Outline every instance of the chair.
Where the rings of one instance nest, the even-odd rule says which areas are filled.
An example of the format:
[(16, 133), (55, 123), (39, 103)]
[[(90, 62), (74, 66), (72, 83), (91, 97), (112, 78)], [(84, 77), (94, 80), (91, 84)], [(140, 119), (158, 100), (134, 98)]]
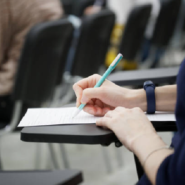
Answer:
[(73, 1), (71, 0), (60, 0), (62, 4), (65, 14), (68, 15), (73, 13)]
[(69, 43), (72, 38), (73, 27), (65, 18), (64, 20), (60, 20), (44, 23), (39, 24), (32, 28), (26, 37), (19, 63), (13, 91), (12, 94), (12, 98), (15, 102), (14, 112), (11, 123), (7, 125), (5, 129), (0, 132), (2, 134), (13, 131), (16, 127), (20, 118), (25, 112), (27, 110), (22, 110), (31, 107), (39, 107), (47, 100), (52, 96), (55, 87), (58, 81), (58, 74), (63, 72), (65, 64), (66, 53), (69, 48)]
[(34, 185), (43, 185), (41, 184), (48, 185), (76, 185), (82, 182), (82, 175), (80, 171), (76, 170), (58, 170), (52, 171), (48, 170), (46, 171), (14, 171), (0, 172), (0, 176), (1, 182), (2, 185)]
[(125, 60), (130, 61), (134, 61), (139, 50), (141, 46), (143, 39), (145, 31), (150, 15), (152, 6), (150, 4), (146, 4), (146, 5), (139, 6), (133, 9), (130, 13), (124, 30), (123, 35), (120, 46), (119, 52), (122, 53), (123, 53), (124, 57)]
[(158, 65), (161, 58), (163, 54), (167, 48), (169, 44), (175, 30), (178, 16), (180, 11), (180, 8), (182, 0), (168, 0), (170, 1), (165, 1), (161, 3), (161, 7), (156, 23), (152, 38), (150, 42), (151, 42), (151, 47), (150, 52), (152, 56), (151, 56), (147, 62), (150, 63), (151, 60), (150, 68), (154, 68)]
[(162, 2), (161, 7), (158, 18), (157, 19), (156, 24), (153, 35), (151, 43), (157, 47), (166, 47), (169, 43), (170, 39), (171, 39), (174, 32), (178, 16), (182, 0), (169, 0), (171, 1), (166, 1)]
[(78, 7), (76, 7), (76, 10), (75, 15), (79, 17), (82, 17), (85, 9), (86, 8), (89, 6), (92, 6), (94, 4), (95, 0), (79, 0)]
[[(108, 10), (103, 10), (98, 13), (90, 16), (88, 16), (83, 18), (80, 28), (76, 29), (74, 33), (74, 36), (67, 60), (64, 77), (65, 85), (67, 85), (68, 93), (63, 96), (60, 102), (55, 100), (54, 106), (63, 105), (68, 104), (74, 96), (74, 92), (71, 88), (72, 85), (82, 77), (86, 77), (91, 75), (94, 73), (98, 73), (100, 66), (104, 64), (106, 53), (109, 46), (109, 42), (111, 34), (115, 21), (115, 15), (112, 11)], [(58, 97), (54, 99), (59, 99)], [(61, 90), (65, 88), (63, 87)], [(59, 93), (62, 94), (62, 92)]]
[[(43, 105), (52, 95), (58, 79), (59, 73), (61, 73), (64, 69), (66, 52), (68, 51), (70, 41), (72, 38), (73, 31), (73, 27), (70, 22), (69, 23), (66, 19), (43, 23), (37, 25), (32, 28), (27, 35), (22, 52), (19, 63), (13, 92), (12, 97), (15, 102), (14, 112), (12, 118), (11, 124), (6, 125), (6, 127), (0, 131), (0, 136), (15, 130), (19, 120), (28, 107), (39, 107)], [(77, 171), (69, 171), (43, 171), (35, 172), (37, 171), (23, 172), (1, 172), (0, 175), (1, 183), (9, 185), (14, 184), (47, 184), (49, 185), (66, 184), (76, 185), (82, 181), (82, 177), (81, 172)]]
[(103, 10), (98, 13), (91, 16), (84, 17), (83, 21), (82, 19), (82, 24), (80, 28), (80, 33), (78, 41), (76, 48), (75, 54), (73, 58), (73, 62), (71, 66), (71, 75), (73, 76), (77, 75), (79, 76), (86, 77), (94, 73), (98, 73), (99, 67), (103, 64), (105, 60), (105, 56), (108, 49), (110, 37), (115, 21), (115, 15), (112, 11), (108, 10)]

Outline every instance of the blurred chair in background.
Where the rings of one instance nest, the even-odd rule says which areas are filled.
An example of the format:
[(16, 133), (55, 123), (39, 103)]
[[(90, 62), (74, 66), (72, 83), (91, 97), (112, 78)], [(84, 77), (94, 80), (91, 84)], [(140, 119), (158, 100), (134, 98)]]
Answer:
[(20, 0), (16, 1), (10, 0), (1, 0), (0, 3), (0, 121), (6, 122), (10, 121), (13, 108), (13, 103), (11, 97), (12, 90), (14, 83), (14, 79), (17, 69), (17, 65), (21, 51), (25, 36), (32, 26), (36, 25), (35, 24), (60, 18), (62, 15), (62, 9), (59, 0), (34, 0), (28, 1)]
[(67, 15), (71, 14), (74, 15), (78, 17), (82, 17), (84, 15), (90, 15), (96, 13), (98, 13), (101, 9), (101, 8), (106, 6), (106, 0), (61, 0), (64, 6), (65, 11)]
[(50, 171), (52, 170), (49, 170), (45, 171), (1, 171), (0, 174), (1, 184), (6, 185), (34, 185), (43, 185), (41, 184), (48, 185), (75, 185), (79, 184), (83, 181), (82, 174), (80, 171), (76, 170), (58, 170)]
[[(67, 89), (63, 90), (64, 93), (61, 101), (59, 102), (56, 97), (54, 106), (59, 106), (64, 105), (70, 102), (74, 96), (74, 93), (71, 87), (79, 78), (88, 76), (99, 72), (100, 66), (104, 65), (105, 58), (109, 45), (110, 37), (115, 21), (115, 15), (112, 11), (108, 10), (103, 10), (98, 13), (90, 16), (84, 17), (82, 20), (81, 26), (75, 30), (75, 36), (72, 42), (72, 44), (66, 63), (65, 73), (64, 77), (65, 81), (68, 85)], [(63, 89), (65, 88), (61, 88), (61, 90)]]
[(158, 66), (160, 60), (164, 52), (167, 48), (173, 35), (176, 26), (178, 15), (179, 13), (182, 0), (168, 0), (170, 1), (165, 1), (161, 3), (161, 7), (158, 18), (157, 19), (153, 35), (151, 40), (151, 44), (146, 46), (148, 47), (152, 47), (148, 49), (147, 50), (148, 53), (144, 53), (144, 55), (141, 60), (145, 60), (149, 55), (150, 53), (150, 56), (146, 62), (146, 66), (149, 67), (153, 68)]
[(146, 4), (146, 5), (137, 6), (131, 11), (127, 20), (123, 34), (122, 40), (121, 41), (119, 53), (123, 53), (124, 57), (124, 61), (123, 66), (124, 69), (136, 69), (137, 67), (137, 63), (135, 62), (137, 54), (140, 49), (144, 36), (145, 31), (150, 15), (152, 6), (150, 4)]
[[(54, 92), (58, 79), (59, 74), (64, 70), (66, 53), (69, 49), (70, 44), (69, 44), (72, 37), (73, 31), (73, 27), (71, 23), (65, 19), (64, 20), (60, 20), (44, 23), (39, 24), (32, 28), (28, 34), (26, 38), (20, 59), (16, 79), (11, 97), (15, 103), (13, 115), (10, 123), (0, 123), (5, 128), (0, 132), (2, 136), (3, 135), (12, 131), (15, 129), (20, 119), (26, 112), (27, 108), (40, 107), (47, 101), (50, 100)], [(53, 156), (52, 159), (57, 167), (58, 165)]]
[[(42, 23), (35, 26), (30, 30), (26, 38), (20, 59), (13, 91), (12, 93), (12, 97), (15, 102), (14, 110), (11, 123), (7, 125), (5, 123), (5, 128), (0, 130), (0, 137), (7, 133), (9, 133), (15, 129), (21, 117), (25, 112), (28, 107), (41, 107), (43, 103), (50, 99), (54, 91), (56, 85), (59, 72), (64, 71), (65, 60), (60, 60), (65, 58), (62, 55), (66, 56), (67, 46), (69, 47), (70, 40), (72, 39), (73, 27), (71, 23), (65, 19), (61, 20), (53, 21), (52, 22)], [(52, 171), (48, 170), (46, 171), (4, 171), (0, 173), (1, 183), (5, 185), (18, 185), (33, 184), (38, 185), (43, 184), (54, 185), (58, 184), (65, 185), (67, 184), (72, 185), (76, 185), (82, 182), (82, 175), (80, 171), (76, 170), (56, 170)]]
[(69, 72), (70, 72), (72, 76), (77, 75), (79, 76), (86, 77), (92, 74), (97, 73), (98, 73), (99, 67), (104, 64), (106, 52), (107, 52), (110, 40), (110, 36), (114, 25), (115, 23), (115, 15), (112, 11), (108, 10), (103, 10), (98, 13), (91, 16), (84, 17), (83, 21), (82, 19), (82, 24), (80, 28), (80, 34), (75, 53), (72, 63), (71, 68), (69, 68)]
[(73, 4), (74, 0), (60, 0), (64, 9), (64, 11), (66, 15), (73, 14), (73, 8), (74, 2)]
[(91, 15), (99, 12), (99, 10), (100, 12), (103, 7), (104, 9), (106, 5), (106, 1), (108, 0), (95, 0), (93, 4), (87, 7), (82, 9), (81, 12), (83, 12), (84, 15)]

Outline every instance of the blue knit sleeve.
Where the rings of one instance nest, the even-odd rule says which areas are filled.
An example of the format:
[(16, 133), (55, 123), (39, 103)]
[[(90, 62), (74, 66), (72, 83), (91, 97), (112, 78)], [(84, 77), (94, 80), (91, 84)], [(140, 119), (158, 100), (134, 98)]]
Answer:
[(169, 156), (164, 160), (160, 166), (157, 174), (156, 185), (185, 185), (185, 131), (182, 135), (180, 142), (178, 146), (175, 150), (174, 154), (173, 154)]

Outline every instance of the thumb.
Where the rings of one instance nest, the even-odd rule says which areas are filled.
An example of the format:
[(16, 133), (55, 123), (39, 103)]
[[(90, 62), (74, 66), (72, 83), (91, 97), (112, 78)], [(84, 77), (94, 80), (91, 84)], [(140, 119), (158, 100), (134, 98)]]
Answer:
[(101, 100), (103, 96), (103, 92), (102, 88), (88, 88), (84, 90), (82, 94), (81, 103), (85, 104), (89, 102), (89, 100), (93, 99), (94, 98), (100, 99)]

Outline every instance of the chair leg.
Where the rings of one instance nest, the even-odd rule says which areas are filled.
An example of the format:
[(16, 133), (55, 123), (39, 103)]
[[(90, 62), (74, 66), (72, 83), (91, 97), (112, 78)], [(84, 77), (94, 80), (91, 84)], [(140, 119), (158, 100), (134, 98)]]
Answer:
[(3, 169), (2, 157), (1, 153), (2, 149), (1, 151), (2, 147), (2, 140), (0, 140), (0, 170), (4, 170)]
[(112, 167), (110, 161), (110, 160), (107, 149), (103, 147), (102, 146), (102, 151), (105, 164), (107, 171), (107, 173), (111, 173), (112, 171)]
[(0, 156), (0, 170), (3, 170), (2, 162), (1, 153)]
[(118, 164), (119, 167), (122, 167), (123, 165), (123, 161), (122, 154), (121, 150), (117, 148), (115, 151)]
[(144, 173), (144, 171), (137, 157), (134, 155), (135, 163), (136, 163), (136, 167), (138, 178), (139, 180), (141, 178)]
[(65, 168), (70, 168), (69, 162), (67, 157), (67, 153), (64, 145), (62, 144), (60, 144), (60, 148), (62, 156), (62, 158), (64, 165)]
[(72, 89), (68, 89), (68, 93), (62, 97), (63, 98), (59, 101), (58, 102), (58, 106), (62, 106), (70, 103), (70, 102), (73, 98), (74, 96), (75, 98), (75, 94), (73, 90)]
[(48, 146), (51, 157), (52, 162), (53, 166), (55, 169), (59, 169), (59, 163), (57, 162), (54, 150), (53, 145), (50, 143), (48, 143)]
[(41, 147), (43, 146), (39, 143), (36, 143), (35, 148), (36, 146), (35, 159), (35, 167), (36, 169), (40, 169), (41, 165), (41, 150), (42, 152)]

